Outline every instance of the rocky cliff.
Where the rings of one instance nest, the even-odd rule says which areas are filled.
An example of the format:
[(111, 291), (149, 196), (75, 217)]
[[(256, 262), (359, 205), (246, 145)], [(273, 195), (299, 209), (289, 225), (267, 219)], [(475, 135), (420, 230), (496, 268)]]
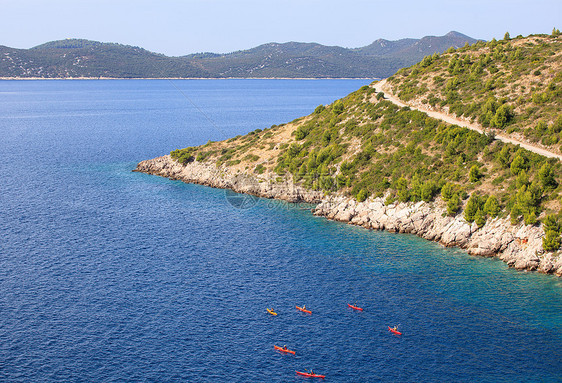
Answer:
[(325, 195), (321, 192), (308, 190), (293, 183), (290, 178), (281, 180), (269, 173), (258, 175), (232, 170), (225, 166), (218, 167), (213, 163), (194, 161), (186, 165), (180, 164), (168, 155), (140, 162), (135, 171), (166, 177), (172, 179), (214, 187), (228, 189), (261, 197), (279, 199), (292, 202), (319, 203), (313, 211), (315, 215), (372, 229), (403, 233), (412, 233), (429, 240), (436, 241), (446, 246), (456, 246), (466, 250), (469, 254), (481, 256), (496, 256), (509, 265), (519, 270), (537, 271), (562, 276), (562, 257), (542, 251), (542, 239), (544, 232), (541, 227), (521, 224), (512, 227), (508, 218), (497, 218), (489, 221), (481, 228), (466, 222), (462, 216), (450, 217), (445, 214), (446, 209), (440, 200), (430, 203), (423, 202), (386, 204), (382, 198), (370, 198), (361, 203), (352, 198), (336, 195)]

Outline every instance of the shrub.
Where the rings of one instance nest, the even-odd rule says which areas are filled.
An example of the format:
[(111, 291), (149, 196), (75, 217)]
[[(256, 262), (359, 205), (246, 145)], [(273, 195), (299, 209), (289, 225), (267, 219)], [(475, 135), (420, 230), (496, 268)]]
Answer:
[(510, 220), (512, 225), (516, 225), (519, 221), (520, 213), (521, 215), (520, 210), (516, 203), (512, 208), (510, 212)]
[(536, 215), (534, 211), (531, 211), (531, 212), (524, 215), (524, 221), (526, 225), (533, 225), (537, 222)]
[(469, 222), (473, 222), (475, 218), (477, 213), (480, 209), (481, 202), (480, 199), (477, 194), (472, 194), (469, 199), (465, 208), (464, 212), (464, 216), (465, 220)]
[(199, 162), (206, 161), (204, 160), (212, 154), (212, 152), (210, 151), (208, 152), (199, 152), (196, 157), (196, 160)]
[(447, 202), (447, 215), (451, 216), (455, 216), (457, 213), (459, 209), (460, 205), (460, 199), (459, 195), (456, 193), (451, 196)]
[(388, 194), (384, 202), (385, 205), (387, 206), (393, 204), (396, 200), (396, 198), (394, 194)]
[(479, 168), (477, 165), (473, 165), (470, 169), (469, 174), (469, 181), (475, 183), (473, 182), (478, 182), (479, 178), (480, 180), (481, 174)]
[(410, 191), (408, 188), (408, 182), (405, 178), (401, 177), (397, 182), (396, 187), (399, 202), (408, 202), (410, 199)]
[(438, 188), (436, 184), (431, 180), (428, 181), (423, 183), (421, 187), (421, 192), (420, 197), (423, 201), (428, 202), (430, 202), (433, 198), (438, 190)]
[(316, 107), (314, 111), (315, 114), (320, 114), (326, 109), (324, 105), (320, 105)]
[(244, 161), (253, 162), (258, 161), (260, 157), (258, 155), (252, 154), (247, 154), (243, 159)]
[(545, 232), (550, 231), (554, 231), (560, 233), (561, 229), (562, 229), (558, 220), (555, 215), (547, 215), (543, 220), (543, 228)]
[(501, 128), (505, 127), (510, 121), (513, 117), (513, 113), (510, 107), (506, 104), (502, 105), (498, 108), (490, 122), (491, 127)]
[(196, 148), (192, 147), (188, 147), (188, 148), (181, 149), (177, 149), (171, 152), (170, 154), (172, 158), (179, 162), (183, 164), (191, 163), (194, 159), (193, 154)]
[(501, 210), (499, 203), (496, 196), (492, 195), (490, 195), (486, 201), (483, 208), (485, 213), (491, 217), (493, 218), (497, 217), (497, 216)]
[(332, 110), (335, 115), (340, 115), (344, 110), (344, 105), (342, 101), (340, 100), (339, 100), (334, 103)]
[(361, 189), (356, 196), (356, 198), (358, 202), (362, 202), (366, 200), (368, 198), (369, 194), (369, 192), (365, 189)]
[(545, 162), (541, 167), (538, 173), (539, 180), (544, 189), (553, 189), (557, 187), (557, 183), (554, 177), (554, 171), (548, 162)]
[(295, 136), (296, 140), (303, 140), (309, 134), (311, 129), (310, 126), (306, 125), (300, 125), (295, 132)]
[(552, 230), (548, 230), (543, 238), (543, 242), (542, 246), (545, 251), (555, 251), (559, 249), (561, 244), (560, 235), (558, 232)]
[(442, 187), (441, 192), (441, 196), (444, 201), (449, 201), (453, 196), (455, 192), (454, 187), (454, 185), (450, 183), (447, 183)]
[(487, 218), (486, 220), (486, 215), (483, 211), (482, 209), (478, 209), (478, 210), (475, 216), (475, 221), (477, 225), (480, 229), (482, 227), (486, 224)]
[(519, 175), (520, 172), (525, 170), (529, 167), (528, 166), (525, 159), (520, 155), (517, 155), (510, 165), (510, 170), (513, 175)]
[(254, 169), (254, 173), (259, 174), (263, 174), (264, 170), (265, 172), (265, 167), (261, 164), (257, 165)]

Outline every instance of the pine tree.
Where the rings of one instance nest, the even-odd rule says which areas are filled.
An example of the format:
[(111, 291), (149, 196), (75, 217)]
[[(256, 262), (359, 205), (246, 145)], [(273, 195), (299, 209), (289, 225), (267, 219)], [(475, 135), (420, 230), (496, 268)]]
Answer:
[(441, 196), (444, 201), (449, 201), (453, 195), (454, 193), (454, 189), (453, 184), (449, 183), (447, 183), (442, 187), (441, 192)]
[(560, 224), (557, 219), (555, 215), (547, 215), (543, 220), (543, 228), (545, 232), (550, 231), (555, 231), (559, 233), (561, 230)]
[(559, 249), (561, 244), (560, 235), (558, 232), (552, 230), (548, 230), (543, 238), (543, 249), (546, 251), (555, 251)]
[(519, 208), (517, 204), (515, 204), (512, 208), (510, 214), (510, 220), (512, 225), (516, 225), (519, 221), (519, 217), (521, 213)]
[(470, 169), (469, 174), (469, 181), (475, 183), (473, 182), (478, 182), (481, 176), (479, 168), (477, 165), (473, 165)]
[(459, 193), (454, 193), (448, 201), (447, 204), (447, 214), (450, 216), (455, 216), (459, 208), (460, 204), (460, 198), (458, 194)]
[(556, 188), (557, 184), (557, 183), (554, 177), (554, 172), (552, 168), (548, 162), (545, 162), (541, 167), (538, 174), (539, 179), (543, 188), (548, 189), (552, 188)]
[(533, 225), (537, 222), (536, 215), (534, 211), (532, 211), (524, 215), (524, 221), (526, 225)]
[(356, 198), (358, 202), (362, 202), (366, 200), (369, 195), (368, 191), (364, 189), (361, 189), (357, 195)]
[(477, 213), (479, 209), (479, 198), (476, 194), (472, 194), (468, 201), (464, 211), (464, 218), (469, 222), (473, 222)]
[(522, 170), (516, 178), (516, 188), (519, 189), (525, 186), (525, 187), (529, 185), (529, 181), (527, 173), (526, 174), (525, 170)]
[(490, 216), (490, 217), (495, 218), (499, 213), (501, 209), (499, 203), (497, 199), (494, 195), (490, 195), (492, 196), (489, 196), (485, 204), (484, 205), (484, 212)]
[(475, 221), (479, 228), (480, 228), (486, 224), (487, 219), (486, 218), (486, 214), (481, 210), (483, 209), (478, 209), (478, 210), (475, 216)]
[(501, 128), (505, 127), (511, 119), (512, 118), (512, 114), (511, 110), (509, 106), (504, 104), (499, 107), (490, 122), (491, 127)]
[(519, 175), (520, 172), (527, 169), (528, 167), (524, 158), (520, 155), (516, 155), (510, 166), (511, 173), (514, 175)]
[(402, 177), (397, 180), (396, 187), (398, 199), (401, 202), (408, 202), (410, 199), (410, 191), (408, 187), (408, 181), (404, 178)]

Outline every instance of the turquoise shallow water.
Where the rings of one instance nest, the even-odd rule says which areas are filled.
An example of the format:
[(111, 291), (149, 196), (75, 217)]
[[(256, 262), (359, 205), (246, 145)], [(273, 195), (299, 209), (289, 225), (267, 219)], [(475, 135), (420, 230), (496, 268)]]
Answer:
[[(335, 382), (431, 382), (451, 380), (463, 382), (562, 381), (562, 281), (556, 277), (513, 271), (500, 261), (469, 256), (457, 249), (448, 249), (413, 236), (370, 231), (315, 217), (303, 206), (260, 199), (251, 209), (237, 209), (228, 203), (224, 191), (131, 172), (137, 161), (161, 155), (176, 147), (199, 144), (291, 120), (362, 86), (366, 81), (235, 80), (231, 81), (52, 81), (0, 82), (0, 177), (0, 381), (137, 381), (146, 382), (179, 381), (272, 382), (307, 381), (293, 371), (311, 368)], [(298, 352), (294, 357), (273, 352), (273, 344), (286, 344)], [(309, 316), (295, 311), (295, 305), (306, 304), (314, 313)], [(403, 336), (391, 336), (386, 326), (399, 324)], [(346, 306), (355, 301), (366, 310), (357, 313)], [(276, 318), (264, 313), (268, 305), (280, 312)]]

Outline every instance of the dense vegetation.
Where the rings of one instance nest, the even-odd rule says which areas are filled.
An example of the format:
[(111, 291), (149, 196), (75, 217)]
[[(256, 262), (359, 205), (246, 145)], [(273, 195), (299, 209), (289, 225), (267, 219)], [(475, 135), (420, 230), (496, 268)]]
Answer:
[[(389, 193), (389, 200), (410, 201), (431, 201), (438, 193), (447, 202), (450, 215), (456, 214), (461, 206), (461, 201), (471, 194), (465, 210), (465, 218), (472, 222), (478, 214), (497, 216), (500, 206), (510, 213), (515, 224), (522, 217), (526, 223), (534, 223), (548, 200), (556, 197), (559, 191), (557, 180), (561, 168), (559, 163), (511, 145), (504, 144), (485, 135), (429, 118), (423, 113), (406, 108), (400, 109), (389, 101), (368, 102), (372, 88), (365, 88), (321, 111), (295, 131), (295, 140), (279, 158), (274, 171), (278, 173), (288, 172), (312, 188), (330, 191), (339, 190), (354, 196), (361, 201), (371, 195), (382, 196)], [(484, 207), (490, 195), (494, 195), (495, 201)], [(348, 149), (357, 146), (352, 155)]]
[(460, 46), (476, 40), (458, 33), (452, 32), (444, 36), (394, 41), (378, 40), (366, 47), (355, 49), (301, 43), (265, 44), (252, 49), (225, 54), (202, 53), (179, 57), (169, 57), (147, 51), (138, 47), (71, 39), (47, 43), (31, 49), (16, 49), (0, 46), (0, 77), (118, 77), (125, 78), (182, 77), (299, 77), (360, 77), (365, 78), (386, 77), (396, 72), (399, 68), (410, 65), (422, 59), (425, 55), (443, 51), (452, 46)]
[(389, 80), (398, 96), (405, 101), (417, 101), (475, 121), (487, 128), (496, 129), (502, 133), (515, 134), (533, 143), (538, 143), (560, 153), (562, 146), (562, 41), (559, 30), (554, 29), (552, 35), (541, 35), (524, 38), (520, 36), (512, 40), (507, 33), (503, 40), (478, 43), (458, 49), (449, 49), (443, 55), (436, 54), (426, 57), (418, 64), (398, 72)]
[[(342, 193), (363, 201), (371, 196), (386, 197), (387, 202), (432, 201), (440, 196), (450, 216), (461, 214), (468, 221), (483, 227), (489, 218), (509, 216), (512, 223), (534, 224), (542, 219), (546, 234), (543, 245), (546, 250), (555, 250), (560, 247), (562, 227), (559, 219), (562, 166), (558, 160), (545, 158), (514, 145), (495, 140), (492, 135), (483, 134), (431, 118), (424, 113), (407, 108), (399, 108), (369, 86), (365, 86), (350, 95), (327, 106), (321, 105), (310, 115), (283, 126), (276, 126), (218, 143), (210, 142), (201, 147), (183, 149), (172, 152), (172, 156), (182, 162), (209, 160), (245, 171), (261, 174), (267, 173), (269, 182), (282, 181), (287, 177), (311, 189)], [(535, 52), (536, 65), (545, 73), (551, 73), (550, 62)], [(558, 39), (548, 39), (548, 45), (540, 50), (548, 59), (557, 55), (548, 53), (558, 46)], [(536, 108), (537, 117), (552, 115), (552, 107)], [(402, 78), (401, 84), (412, 83), (402, 73), (412, 73), (419, 65), (403, 71), (396, 78)], [(480, 63), (480, 57), (472, 57), (473, 62)], [(431, 57), (432, 62), (439, 62), (441, 58)], [(507, 81), (500, 77), (495, 77), (497, 82)], [(550, 79), (557, 81), (556, 72)], [(549, 106), (559, 107), (555, 102)]]

